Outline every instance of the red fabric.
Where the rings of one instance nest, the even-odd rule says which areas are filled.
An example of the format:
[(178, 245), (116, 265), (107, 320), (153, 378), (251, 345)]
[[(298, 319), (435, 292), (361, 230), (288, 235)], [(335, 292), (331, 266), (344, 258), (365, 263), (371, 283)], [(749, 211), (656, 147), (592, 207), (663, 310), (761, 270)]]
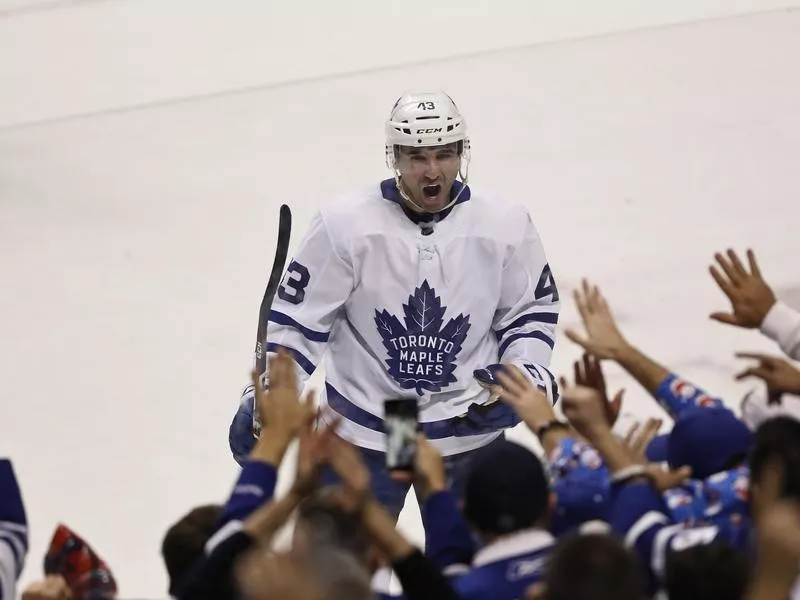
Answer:
[(108, 566), (95, 552), (87, 542), (65, 525), (59, 524), (54, 534), (44, 562), (45, 575), (61, 575), (66, 581), (73, 595), (76, 600), (98, 600), (115, 599), (117, 595), (117, 584)]

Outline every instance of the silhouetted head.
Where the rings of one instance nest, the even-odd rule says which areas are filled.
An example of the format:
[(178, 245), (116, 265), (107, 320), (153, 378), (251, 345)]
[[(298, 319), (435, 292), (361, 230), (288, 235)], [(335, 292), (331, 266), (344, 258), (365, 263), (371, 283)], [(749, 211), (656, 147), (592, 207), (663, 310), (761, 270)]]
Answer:
[(174, 595), (180, 582), (198, 560), (204, 556), (204, 546), (214, 532), (222, 509), (220, 505), (206, 505), (194, 508), (169, 528), (162, 542), (161, 553), (169, 576), (169, 593)]
[(550, 494), (548, 482), (540, 459), (528, 449), (503, 439), (477, 451), (469, 468), (465, 482), (463, 512), (466, 519), (481, 535), (493, 537), (508, 534), (536, 526), (544, 527), (547, 520)]

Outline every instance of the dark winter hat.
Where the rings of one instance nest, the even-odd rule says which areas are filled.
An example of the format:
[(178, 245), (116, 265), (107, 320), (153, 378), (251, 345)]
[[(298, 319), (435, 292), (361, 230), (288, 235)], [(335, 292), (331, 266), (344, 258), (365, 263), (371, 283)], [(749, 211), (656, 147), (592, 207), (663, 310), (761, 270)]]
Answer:
[(648, 459), (654, 462), (668, 462), (671, 468), (691, 466), (694, 479), (704, 479), (729, 467), (732, 459), (739, 457), (744, 459), (752, 443), (752, 432), (733, 412), (726, 408), (718, 407), (706, 407), (688, 410), (677, 418), (672, 430), (668, 435), (656, 437), (647, 448), (646, 453)]
[(473, 526), (486, 533), (505, 534), (530, 527), (545, 514), (548, 504), (548, 483), (542, 463), (537, 456), (523, 446), (501, 439), (476, 452), (468, 471), (464, 491), (464, 516)]

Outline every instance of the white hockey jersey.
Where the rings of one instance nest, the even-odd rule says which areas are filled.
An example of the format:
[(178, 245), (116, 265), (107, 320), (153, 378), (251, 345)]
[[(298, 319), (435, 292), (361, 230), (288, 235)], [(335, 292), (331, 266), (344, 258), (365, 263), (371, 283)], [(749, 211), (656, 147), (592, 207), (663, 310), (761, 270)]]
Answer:
[[(384, 452), (383, 400), (417, 397), (423, 430), (445, 456), (481, 447), (502, 433), (496, 430), (466, 436), (454, 425), (472, 403), (486, 404), (489, 395), (473, 377), (473, 371), (496, 363), (515, 363), (552, 396), (557, 388), (549, 366), (559, 308), (558, 294), (538, 233), (524, 207), (466, 187), (453, 207), (436, 216), (436, 223), (406, 209), (393, 179), (340, 197), (316, 215), (307, 234), (287, 268), (272, 307), (267, 336), (269, 354), (285, 347), (295, 358), (304, 380), (324, 361), (326, 380), (320, 403), (343, 416), (339, 435), (359, 446)], [(453, 194), (462, 186), (456, 181)]]

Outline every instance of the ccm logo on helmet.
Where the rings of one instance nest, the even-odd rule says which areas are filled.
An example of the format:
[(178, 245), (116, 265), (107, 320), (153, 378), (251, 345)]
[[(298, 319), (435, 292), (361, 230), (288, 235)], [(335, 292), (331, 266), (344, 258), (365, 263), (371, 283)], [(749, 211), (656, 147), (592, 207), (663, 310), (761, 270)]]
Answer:
[(418, 134), (427, 134), (438, 133), (442, 132), (442, 128), (432, 128), (428, 129), (417, 129), (416, 132)]

